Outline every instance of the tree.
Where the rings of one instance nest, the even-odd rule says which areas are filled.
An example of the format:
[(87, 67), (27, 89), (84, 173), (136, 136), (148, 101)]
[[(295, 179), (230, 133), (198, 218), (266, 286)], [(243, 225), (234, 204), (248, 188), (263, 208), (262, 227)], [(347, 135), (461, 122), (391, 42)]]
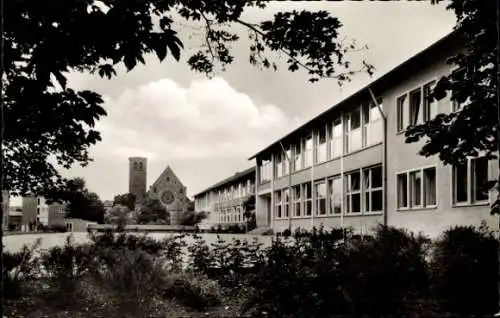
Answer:
[[(406, 131), (406, 140), (409, 144), (425, 138), (426, 142), (419, 153), (424, 156), (439, 155), (440, 160), (445, 164), (459, 164), (465, 162), (468, 157), (476, 157), (482, 155), (491, 160), (497, 158), (498, 145), (500, 141), (499, 134), (498, 67), (499, 61), (497, 23), (496, 19), (497, 5), (498, 1), (490, 0), (481, 1), (469, 0), (452, 0), (447, 7), (448, 10), (453, 10), (458, 20), (454, 30), (464, 43), (464, 51), (457, 54), (448, 59), (447, 63), (455, 65), (459, 70), (443, 77), (439, 80), (429, 98), (439, 100), (449, 95), (453, 103), (466, 104), (461, 110), (447, 114), (439, 114), (433, 119), (425, 123), (411, 127)], [(498, 199), (493, 206), (492, 213), (499, 213)], [(498, 182), (490, 182), (491, 188)], [(440, 0), (432, 0), (436, 3)]]
[(135, 208), (136, 201), (136, 197), (134, 194), (130, 193), (125, 193), (127, 194), (116, 195), (114, 198), (113, 202), (113, 206), (116, 205), (123, 205), (127, 207), (129, 208), (127, 209), (134, 210)]
[(62, 192), (55, 194), (55, 195), (68, 204), (66, 208), (67, 215), (66, 216), (70, 218), (78, 218), (94, 222), (103, 223), (104, 221), (105, 207), (97, 194), (89, 191), (86, 187), (85, 180), (81, 178), (75, 178), (69, 180), (67, 183), (67, 187)]
[(122, 205), (114, 205), (105, 215), (105, 221), (108, 225), (109, 224), (117, 225), (119, 231), (123, 230), (126, 225), (131, 223), (131, 216), (130, 218), (131, 211), (126, 206)]
[(170, 224), (170, 215), (167, 210), (163, 205), (158, 199), (146, 198), (141, 204), (138, 215), (137, 220), (138, 224)]
[(193, 226), (197, 225), (202, 221), (208, 217), (208, 213), (203, 211), (197, 212), (193, 210), (189, 209), (181, 215), (181, 217), (180, 224), (186, 226)]
[(257, 228), (256, 220), (255, 207), (255, 196), (254, 197), (253, 195), (244, 201), (243, 206), (243, 211), (244, 209), (243, 215), (246, 221), (246, 225), (245, 223), (247, 233), (248, 232), (251, 231), (256, 228)]
[(342, 84), (358, 71), (373, 72), (373, 67), (364, 61), (358, 70), (354, 71), (346, 56), (357, 49), (355, 43), (346, 41), (339, 35), (340, 21), (325, 11), (311, 12), (306, 10), (276, 13), (273, 19), (255, 24), (244, 21), (241, 14), (249, 8), (266, 8), (266, 1), (227, 1), (149, 0), (140, 1), (124, 0), (57, 0), (41, 2), (26, 0), (4, 1), (2, 54), (3, 60), (2, 77), (3, 132), (1, 165), (5, 189), (11, 190), (12, 195), (22, 196), (32, 194), (50, 197), (65, 187), (67, 181), (56, 169), (54, 162), (67, 170), (74, 164), (85, 166), (91, 161), (87, 150), (101, 140), (99, 132), (94, 129), (96, 122), (106, 115), (101, 94), (86, 90), (77, 91), (67, 86), (67, 72), (89, 72), (109, 79), (116, 75), (117, 66), (123, 63), (130, 72), (138, 63), (144, 63), (146, 54), (155, 54), (161, 62), (170, 54), (175, 60), (179, 61), (183, 45), (175, 29), (181, 21), (201, 23), (205, 35), (202, 48), (187, 60), (192, 69), (212, 76), (219, 68), (224, 69), (234, 61), (229, 45), (239, 40), (239, 36), (230, 29), (237, 24), (248, 29), (250, 40), (250, 63), (266, 68), (278, 69), (267, 53), (275, 52), (286, 56), (287, 69), (292, 72), (302, 68), (309, 72), (311, 82), (323, 77), (335, 78)]

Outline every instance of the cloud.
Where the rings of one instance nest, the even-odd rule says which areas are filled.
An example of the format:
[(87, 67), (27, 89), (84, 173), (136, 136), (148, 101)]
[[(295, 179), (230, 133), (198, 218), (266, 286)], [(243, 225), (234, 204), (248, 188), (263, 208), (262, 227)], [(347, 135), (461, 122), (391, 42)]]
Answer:
[(240, 158), (249, 156), (290, 130), (298, 120), (290, 120), (281, 109), (271, 104), (257, 104), (248, 95), (237, 91), (221, 78), (195, 80), (187, 87), (182, 87), (171, 79), (165, 78), (160, 80), (144, 84), (132, 89), (126, 89), (117, 98), (105, 97), (105, 108), (109, 115), (98, 123), (97, 128), (102, 134), (103, 142), (94, 147), (97, 155), (120, 157), (137, 156), (146, 156), (151, 160), (201, 159), (212, 158)]

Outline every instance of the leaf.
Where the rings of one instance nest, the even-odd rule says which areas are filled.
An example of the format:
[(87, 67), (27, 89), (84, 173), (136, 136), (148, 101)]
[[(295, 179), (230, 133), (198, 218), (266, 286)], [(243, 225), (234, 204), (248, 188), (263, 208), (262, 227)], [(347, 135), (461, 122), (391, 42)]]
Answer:
[(123, 61), (128, 71), (132, 70), (136, 65), (137, 63), (135, 56), (131, 55), (126, 55), (123, 59)]
[(183, 49), (183, 45), (180, 39), (176, 36), (176, 32), (169, 30), (169, 32), (166, 32), (164, 38), (169, 49), (176, 61), (179, 61), (180, 57), (180, 51), (182, 47)]

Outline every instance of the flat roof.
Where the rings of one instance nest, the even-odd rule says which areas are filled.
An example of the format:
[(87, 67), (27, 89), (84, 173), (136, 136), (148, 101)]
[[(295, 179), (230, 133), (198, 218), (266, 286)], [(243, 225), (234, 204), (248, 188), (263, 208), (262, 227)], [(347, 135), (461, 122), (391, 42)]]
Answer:
[(194, 197), (198, 196), (207, 192), (223, 186), (224, 185), (238, 180), (255, 173), (255, 166), (252, 167), (247, 169), (236, 173), (233, 175), (221, 181), (198, 193), (193, 196)]
[(369, 97), (368, 88), (372, 88), (376, 91), (385, 89), (391, 84), (414, 67), (418, 66), (419, 62), (430, 56), (431, 54), (440, 49), (446, 47), (458, 38), (458, 35), (456, 31), (452, 31), (423, 50), (414, 55), (379, 77), (370, 83), (344, 99), (303, 124), (258, 152), (247, 159), (252, 160), (258, 156), (267, 152), (278, 146), (280, 142), (291, 139), (298, 134), (317, 123), (324, 120), (332, 111), (345, 106), (350, 102), (356, 101), (364, 96)]

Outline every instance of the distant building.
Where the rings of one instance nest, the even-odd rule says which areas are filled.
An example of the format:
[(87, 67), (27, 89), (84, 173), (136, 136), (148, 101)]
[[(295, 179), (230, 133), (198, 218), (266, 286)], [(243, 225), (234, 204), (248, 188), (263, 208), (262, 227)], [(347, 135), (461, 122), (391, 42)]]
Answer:
[(66, 227), (68, 232), (86, 232), (89, 225), (92, 224), (97, 224), (97, 222), (91, 222), (86, 220), (74, 218), (69, 219), (69, 218), (64, 220)]
[(109, 211), (113, 206), (113, 201), (111, 200), (105, 200), (104, 202), (103, 200), (103, 204), (104, 206), (105, 212)]
[(147, 171), (147, 158), (141, 157), (129, 157), (129, 192), (135, 195), (138, 202), (146, 197)]
[(199, 228), (207, 228), (219, 224), (236, 224), (245, 222), (244, 213), (245, 201), (255, 195), (255, 167), (253, 167), (237, 173), (213, 185), (194, 196), (195, 200), (195, 211), (200, 212), (209, 212), (208, 218), (202, 221)]
[(63, 203), (52, 203), (48, 208), (49, 220), (48, 224), (51, 226), (58, 225), (64, 225), (65, 223), (66, 212), (67, 204)]
[(23, 226), (33, 226), (43, 225), (48, 226), (49, 222), (49, 207), (46, 201), (43, 197), (27, 196), (29, 197), (23, 197), (22, 201), (23, 221), (22, 222)]
[(8, 226), (9, 230), (21, 230), (23, 213), (22, 212), (22, 207), (20, 206), (10, 206), (8, 212)]
[(167, 209), (170, 213), (170, 225), (176, 225), (180, 224), (180, 220), (181, 214), (187, 211), (190, 202), (186, 194), (187, 189), (169, 166), (168, 165), (165, 169), (150, 187), (146, 195), (150, 198), (158, 199)]

